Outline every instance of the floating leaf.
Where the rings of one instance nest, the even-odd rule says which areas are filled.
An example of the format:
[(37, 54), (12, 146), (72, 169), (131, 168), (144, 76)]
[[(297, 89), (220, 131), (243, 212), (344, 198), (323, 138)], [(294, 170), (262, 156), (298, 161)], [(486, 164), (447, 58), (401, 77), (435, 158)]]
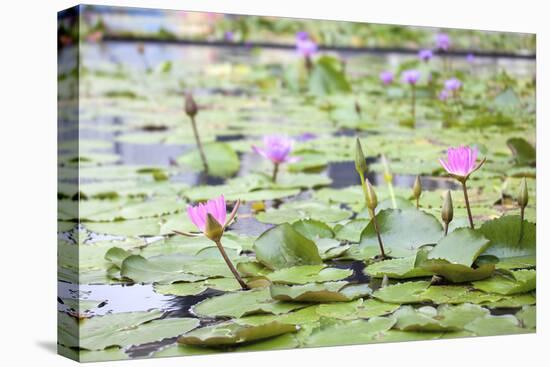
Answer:
[[(208, 165), (210, 175), (224, 177), (229, 177), (236, 173), (240, 167), (240, 161), (236, 152), (226, 143), (218, 143), (204, 143), (204, 151)], [(202, 161), (197, 149), (193, 151), (182, 156), (177, 159), (178, 163), (187, 165), (192, 168), (199, 171), (204, 169)]]
[(424, 269), (415, 267), (416, 256), (410, 256), (402, 258), (392, 259), (376, 262), (367, 266), (364, 271), (364, 273), (372, 277), (381, 278), (386, 274), (389, 278), (400, 279), (405, 279), (410, 278), (432, 276), (433, 273)]
[(522, 138), (517, 137), (508, 139), (506, 143), (512, 152), (515, 160), (518, 165), (534, 165), (536, 161), (536, 149), (528, 142)]
[[(443, 235), (442, 227), (439, 221), (434, 217), (419, 210), (413, 209), (402, 210), (400, 209), (387, 209), (377, 213), (377, 218), (380, 231), (386, 253), (393, 257), (404, 257), (414, 255), (419, 247), (426, 244), (436, 243)], [(361, 234), (361, 242), (357, 245), (353, 245), (348, 252), (355, 258), (368, 258), (379, 253), (379, 246), (376, 234), (372, 220)]]
[(276, 336), (296, 331), (297, 329), (295, 325), (279, 323), (275, 321), (270, 323), (259, 325), (242, 325), (231, 321), (200, 328), (183, 335), (178, 338), (178, 343), (189, 345), (220, 347), (265, 339)]
[(474, 282), (472, 284), (474, 288), (487, 292), (505, 295), (509, 295), (527, 292), (536, 288), (536, 272), (533, 270), (519, 270), (517, 271), (512, 271), (510, 275), (507, 276), (503, 275), (496, 275), (488, 279)]
[(518, 320), (515, 316), (511, 315), (494, 316), (490, 315), (475, 320), (465, 326), (465, 329), (474, 333), (479, 336), (487, 336), (511, 334), (524, 333), (530, 332), (530, 330), (522, 328)]
[(430, 286), (430, 282), (426, 281), (417, 281), (413, 282), (408, 282), (391, 285), (381, 288), (375, 291), (372, 296), (384, 302), (393, 303), (419, 303), (427, 300), (427, 297), (423, 296), (424, 291)]
[(196, 295), (202, 293), (208, 289), (212, 289), (222, 291), (235, 291), (241, 289), (241, 287), (237, 281), (233, 278), (214, 278), (196, 282), (183, 282), (168, 284), (158, 284), (154, 286), (156, 292), (162, 294), (168, 295), (183, 296)]
[(266, 266), (272, 269), (279, 269), (299, 265), (309, 265), (323, 263), (319, 254), (316, 245), (310, 240), (299, 233), (289, 224), (284, 223), (268, 230), (258, 237), (254, 244), (254, 249), (256, 253), (256, 258)]
[(480, 306), (466, 303), (458, 306), (452, 306), (444, 305), (437, 308), (427, 306), (416, 309), (410, 306), (403, 306), (392, 315), (398, 320), (393, 328), (405, 331), (455, 331), (462, 330), (465, 325), (480, 317), (488, 315), (489, 311)]
[(516, 315), (517, 318), (520, 322), (522, 326), (528, 329), (532, 329), (532, 330), (536, 329), (536, 307), (534, 306), (524, 306)]
[(242, 291), (233, 293), (229, 293), (219, 296), (210, 298), (195, 305), (192, 309), (195, 314), (206, 317), (240, 317), (255, 314), (282, 314), (305, 306), (302, 304), (276, 301), (271, 298), (269, 289), (265, 288), (260, 288), (247, 291)]
[(352, 300), (369, 295), (372, 291), (367, 284), (353, 285), (343, 280), (338, 282), (310, 283), (303, 285), (292, 285), (294, 286), (275, 284), (270, 287), (271, 295), (274, 299), (285, 301), (312, 302), (343, 302)]
[(321, 316), (345, 320), (351, 320), (361, 318), (368, 318), (386, 315), (391, 313), (400, 307), (400, 304), (382, 302), (376, 299), (359, 299), (354, 301), (348, 302), (327, 303), (319, 305), (317, 312)]
[(536, 256), (536, 225), (527, 221), (523, 221), (523, 227), (519, 216), (514, 215), (512, 216), (505, 216), (492, 220), (484, 222), (480, 228), (484, 236), (492, 242), (483, 255), (492, 255), (499, 258), (518, 257)]
[(305, 284), (315, 282), (319, 283), (324, 282), (328, 282), (341, 280), (351, 276), (354, 272), (350, 269), (342, 269), (331, 267), (325, 267), (325, 265), (304, 265), (300, 266), (297, 266), (280, 269), (266, 275), (269, 280), (274, 283), (285, 284)]
[(453, 264), (460, 264), (468, 267), (472, 265), (476, 258), (486, 249), (490, 242), (479, 232), (466, 228), (459, 228), (441, 239), (433, 249), (428, 253), (427, 260), (441, 259)]
[(300, 219), (311, 219), (328, 223), (341, 221), (350, 217), (352, 213), (350, 211), (322, 203), (310, 201), (296, 201), (283, 204), (277, 209), (268, 209), (267, 211), (257, 214), (256, 218), (258, 221), (266, 223), (279, 224), (287, 222), (293, 222)]

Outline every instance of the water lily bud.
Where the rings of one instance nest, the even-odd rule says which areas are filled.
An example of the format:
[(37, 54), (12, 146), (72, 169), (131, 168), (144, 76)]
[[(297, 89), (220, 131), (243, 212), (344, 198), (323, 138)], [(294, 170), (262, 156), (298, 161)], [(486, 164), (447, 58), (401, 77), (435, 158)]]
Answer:
[(527, 184), (525, 176), (521, 181), (519, 193), (517, 198), (518, 204), (522, 209), (526, 207), (528, 203), (528, 189)]
[(447, 191), (445, 195), (442, 207), (441, 217), (444, 223), (450, 223), (453, 219), (453, 206), (451, 192)]
[(377, 206), (378, 202), (377, 201), (377, 197), (373, 187), (367, 177), (365, 181), (366, 184), (367, 206), (370, 210), (374, 210)]
[(366, 162), (366, 161), (362, 148), (359, 138), (358, 139), (357, 137), (356, 142), (356, 143), (355, 166), (358, 173), (363, 177), (367, 173), (368, 169)]
[(420, 198), (422, 191), (422, 187), (420, 179), (420, 176), (416, 176), (416, 178), (413, 187), (413, 195), (416, 199)]
[(207, 215), (205, 228), (204, 232), (205, 236), (212, 240), (216, 242), (220, 240), (223, 234), (223, 228), (221, 224), (216, 220), (212, 214), (208, 213)]
[(381, 282), (380, 288), (383, 288), (389, 285), (389, 279), (387, 275), (388, 274), (384, 274), (384, 275)]
[(198, 113), (198, 107), (191, 93), (186, 93), (185, 98), (185, 111), (188, 116), (192, 118)]

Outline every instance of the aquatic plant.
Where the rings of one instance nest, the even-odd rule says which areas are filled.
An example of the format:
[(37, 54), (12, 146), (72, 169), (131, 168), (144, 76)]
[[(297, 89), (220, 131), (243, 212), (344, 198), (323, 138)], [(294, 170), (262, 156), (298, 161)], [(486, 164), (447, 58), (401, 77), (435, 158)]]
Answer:
[(428, 62), (433, 56), (433, 51), (429, 49), (423, 49), (418, 52), (418, 57), (421, 61)]
[(392, 72), (390, 71), (384, 71), (379, 74), (379, 77), (381, 81), (384, 85), (388, 85), (392, 83), (394, 79), (394, 76)]
[(448, 233), (448, 228), (449, 224), (453, 219), (453, 209), (452, 196), (450, 190), (448, 190), (445, 194), (442, 206), (441, 212), (441, 216), (442, 220), (444, 223), (444, 232), (446, 236)]
[(299, 55), (303, 56), (306, 68), (310, 72), (313, 66), (312, 62), (311, 57), (317, 52), (318, 48), (317, 44), (312, 40), (307, 32), (301, 31), (296, 34), (296, 50)]
[(477, 162), (478, 151), (476, 148), (472, 148), (468, 146), (461, 146), (456, 148), (450, 147), (447, 151), (447, 159), (446, 161), (440, 158), (439, 161), (448, 174), (460, 182), (462, 186), (467, 210), (470, 227), (474, 229), (473, 220), (467, 190), (466, 183), (471, 174), (480, 168), (485, 162), (485, 158), (478, 163)]
[(416, 85), (419, 80), (421, 75), (419, 71), (411, 69), (412, 70), (405, 70), (402, 74), (402, 82), (411, 85), (411, 118), (414, 127), (416, 120), (416, 106), (415, 108), (416, 102)]
[(466, 56), (466, 60), (469, 64), (473, 64), (474, 63), (476, 58), (475, 56), (476, 55), (472, 53), (468, 53)]
[(252, 148), (255, 152), (268, 159), (273, 163), (272, 181), (276, 182), (277, 177), (280, 164), (297, 162), (301, 158), (295, 157), (291, 157), (290, 154), (293, 148), (293, 140), (284, 136), (273, 135), (269, 136), (264, 136), (263, 141), (265, 147), (259, 147), (252, 144)]
[(455, 93), (462, 87), (462, 83), (459, 79), (455, 78), (451, 78), (446, 80), (445, 79), (444, 86), (445, 90)]
[(442, 51), (448, 51), (451, 45), (451, 40), (448, 34), (444, 33), (438, 33), (435, 37), (435, 42), (437, 49), (441, 50)]
[(415, 199), (416, 203), (416, 207), (418, 210), (419, 206), (419, 200), (422, 193), (422, 186), (420, 178), (420, 176), (416, 176), (416, 178), (413, 187), (413, 196)]
[(397, 204), (396, 200), (395, 191), (393, 185), (393, 175), (390, 169), (389, 162), (385, 155), (383, 154), (382, 153), (381, 158), (382, 164), (384, 168), (384, 180), (387, 184), (388, 185), (388, 189), (392, 203), (392, 206), (394, 209), (397, 208)]
[[(244, 290), (249, 289), (248, 285), (243, 280), (229, 258), (221, 242), (222, 237), (226, 228), (230, 225), (235, 217), (241, 202), (237, 200), (228, 219), (227, 217), (225, 197), (222, 195), (215, 199), (208, 200), (205, 204), (201, 203), (195, 206), (189, 205), (187, 208), (187, 214), (192, 223), (201, 231), (203, 235), (214, 242), (231, 272)], [(196, 237), (202, 235), (180, 231), (174, 231), (175, 233), (190, 237)]]
[(380, 228), (376, 216), (376, 209), (378, 205), (377, 195), (376, 194), (373, 187), (370, 182), (368, 178), (365, 181), (364, 190), (365, 198), (367, 207), (376, 233), (380, 251), (380, 257), (385, 260), (386, 256), (384, 247), (380, 232)]
[(195, 140), (204, 168), (204, 172), (208, 173), (209, 168), (203, 146), (201, 142), (198, 130), (196, 124), (196, 120), (195, 118), (198, 112), (198, 107), (191, 93), (186, 93), (185, 98), (185, 111), (189, 118), (190, 118)]

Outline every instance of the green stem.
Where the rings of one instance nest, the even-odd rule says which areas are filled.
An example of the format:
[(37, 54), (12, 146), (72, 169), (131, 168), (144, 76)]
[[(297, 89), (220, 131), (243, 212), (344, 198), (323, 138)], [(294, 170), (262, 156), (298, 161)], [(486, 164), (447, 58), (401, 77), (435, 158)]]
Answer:
[(419, 197), (417, 197), (416, 200), (416, 208), (419, 209)]
[(468, 195), (466, 184), (466, 183), (465, 179), (462, 183), (463, 190), (465, 202), (467, 210), (468, 217), (471, 230), (472, 229), (474, 229), (474, 225), (472, 216), (471, 211)]
[(397, 209), (397, 204), (396, 199), (392, 182), (388, 181), (388, 188), (390, 195), (392, 203), (392, 207), (395, 209)]
[(272, 176), (272, 182), (275, 183), (277, 178), (279, 168), (279, 164), (278, 163), (274, 163), (274, 166)]
[(519, 242), (521, 242), (523, 236), (524, 226), (524, 221), (525, 207), (521, 207), (520, 210), (520, 231)]
[(445, 222), (444, 225), (444, 235), (447, 236), (448, 232), (449, 223), (447, 222)]
[(230, 270), (240, 285), (243, 290), (248, 290), (249, 288), (248, 286), (241, 277), (229, 258), (226, 253), (222, 244), (221, 245), (221, 240), (215, 241), (215, 242), (222, 256)]
[(416, 111), (415, 107), (416, 101), (416, 89), (414, 84), (411, 85), (412, 90), (411, 107), (411, 114), (412, 116), (413, 128), (416, 124)]
[(194, 135), (201, 159), (203, 163), (205, 173), (208, 173), (209, 169), (204, 151), (199, 135), (196, 125), (195, 118), (191, 116), (191, 122), (193, 130)]
[(386, 257), (382, 240), (376, 216), (374, 210), (370, 210), (370, 215), (371, 215), (375, 231), (376, 232), (380, 250), (381, 255), (382, 259), (385, 259)]

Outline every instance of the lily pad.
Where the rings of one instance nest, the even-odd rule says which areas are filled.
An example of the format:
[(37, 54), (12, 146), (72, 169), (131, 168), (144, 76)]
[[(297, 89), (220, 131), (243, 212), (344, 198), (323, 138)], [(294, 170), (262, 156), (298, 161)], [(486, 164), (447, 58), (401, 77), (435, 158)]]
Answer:
[(496, 275), (488, 279), (474, 282), (472, 284), (474, 288), (487, 292), (505, 295), (509, 295), (527, 292), (536, 288), (536, 272), (533, 270), (516, 270), (507, 275)]
[(459, 228), (438, 241), (437, 245), (429, 253), (427, 257), (428, 260), (442, 259), (454, 264), (458, 264), (470, 267), (478, 256), (486, 249), (489, 244), (489, 240), (484, 237), (481, 233), (467, 228)]
[(237, 281), (233, 278), (215, 278), (211, 279), (207, 279), (203, 281), (195, 282), (183, 282), (168, 284), (158, 284), (154, 286), (156, 292), (162, 294), (168, 295), (183, 296), (196, 295), (202, 293), (208, 289), (212, 289), (222, 291), (235, 291), (241, 289), (241, 287)]
[(536, 306), (524, 306), (516, 315), (517, 319), (519, 320), (523, 327), (533, 330), (536, 329)]
[(305, 284), (315, 282), (319, 283), (336, 281), (344, 279), (351, 276), (354, 272), (350, 269), (342, 269), (331, 267), (327, 267), (324, 265), (304, 265), (300, 266), (296, 266), (277, 270), (265, 276), (272, 282), (280, 284)]
[[(210, 174), (214, 176), (227, 177), (231, 176), (239, 170), (240, 166), (240, 161), (236, 152), (227, 143), (208, 143), (204, 145), (204, 151)], [(200, 171), (204, 169), (202, 161), (198, 150), (195, 150), (182, 156), (177, 159), (178, 163), (187, 165), (195, 170)]]
[(269, 209), (266, 211), (256, 215), (256, 219), (261, 222), (275, 224), (279, 224), (287, 222), (293, 222), (300, 219), (311, 219), (327, 223), (336, 222), (349, 218), (353, 214), (349, 211), (335, 206), (331, 206), (327, 204), (313, 201), (296, 201), (283, 204), (277, 209)]
[(385, 274), (388, 278), (400, 279), (406, 279), (411, 278), (432, 276), (434, 273), (424, 269), (415, 267), (416, 256), (410, 256), (402, 258), (391, 259), (373, 263), (369, 265), (365, 268), (364, 273), (375, 278), (383, 278)]
[(372, 296), (375, 298), (388, 303), (420, 303), (429, 299), (423, 295), (424, 291), (430, 286), (430, 282), (426, 281), (412, 281), (410, 282), (400, 283), (386, 286), (375, 291)]
[(271, 295), (274, 299), (284, 301), (311, 302), (342, 302), (349, 301), (372, 294), (372, 289), (366, 284), (361, 284), (357, 285), (351, 284), (345, 281), (339, 281), (337, 282), (313, 283), (302, 285), (297, 285), (291, 286), (287, 285), (275, 284), (270, 287)]
[(479, 336), (487, 336), (511, 334), (524, 333), (530, 332), (530, 330), (522, 328), (519, 321), (514, 315), (510, 315), (495, 316), (489, 315), (475, 320), (465, 326), (465, 329), (474, 333)]
[[(426, 244), (436, 243), (442, 237), (443, 233), (442, 227), (439, 221), (433, 216), (416, 209), (386, 209), (376, 214), (381, 235), (386, 253), (393, 257), (404, 257), (414, 255), (419, 247)], [(369, 258), (379, 253), (377, 237), (372, 220), (361, 234), (361, 241), (358, 245), (354, 245), (350, 248), (349, 252), (352, 256), (362, 258)]]
[(378, 316), (383, 316), (391, 313), (398, 309), (401, 305), (393, 303), (387, 303), (374, 299), (360, 299), (350, 302), (325, 303), (318, 306), (317, 313), (322, 316), (343, 320), (351, 320), (361, 318), (365, 318), (365, 319)]
[(318, 250), (314, 242), (305, 237), (297, 231), (289, 224), (285, 223), (269, 229), (256, 239), (254, 246), (256, 257), (262, 264), (272, 269), (279, 269), (299, 265), (310, 265), (323, 263), (319, 255)]
[(192, 311), (197, 315), (205, 317), (240, 317), (255, 314), (283, 314), (299, 308), (303, 308), (304, 304), (285, 302), (279, 302), (272, 299), (269, 289), (265, 288), (260, 288), (247, 291), (242, 291), (233, 293), (229, 293), (219, 296), (210, 298), (193, 306)]
[(463, 329), (465, 325), (480, 317), (489, 316), (489, 311), (480, 306), (466, 303), (458, 306), (452, 306), (444, 305), (437, 308), (426, 306), (416, 309), (410, 306), (403, 306), (392, 315), (398, 320), (393, 328), (405, 331), (458, 331)]
[(297, 327), (293, 325), (280, 323), (275, 321), (270, 323), (259, 325), (244, 325), (236, 323), (232, 321), (222, 323), (200, 328), (179, 337), (177, 342), (185, 345), (189, 345), (219, 347), (242, 344), (242, 343), (260, 340), (296, 331)]
[(492, 255), (500, 258), (519, 257), (536, 256), (536, 225), (527, 221), (522, 222), (519, 216), (514, 215), (512, 216), (504, 216), (497, 219), (484, 222), (480, 228), (484, 236), (492, 242), (483, 255)]

